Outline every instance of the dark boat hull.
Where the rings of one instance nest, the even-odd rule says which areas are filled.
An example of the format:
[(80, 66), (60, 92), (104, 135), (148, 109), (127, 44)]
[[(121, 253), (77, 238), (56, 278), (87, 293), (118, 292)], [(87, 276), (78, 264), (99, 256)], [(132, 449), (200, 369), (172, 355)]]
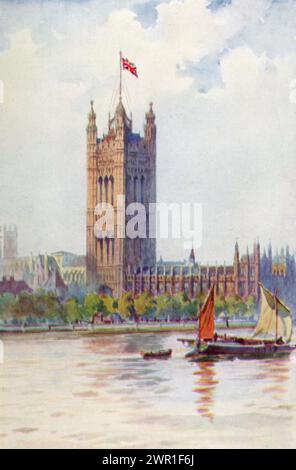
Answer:
[(294, 351), (296, 349), (296, 345), (288, 344), (265, 344), (247, 345), (243, 345), (236, 343), (229, 343), (209, 342), (200, 349), (196, 348), (188, 353), (186, 357), (192, 360), (204, 358), (217, 358), (222, 357), (229, 358), (233, 358), (237, 357), (242, 358), (258, 358), (279, 357), (287, 355)]
[(172, 350), (170, 349), (166, 350), (156, 351), (155, 352), (151, 351), (147, 352), (143, 351), (141, 351), (141, 354), (144, 359), (166, 359), (170, 358), (172, 354)]

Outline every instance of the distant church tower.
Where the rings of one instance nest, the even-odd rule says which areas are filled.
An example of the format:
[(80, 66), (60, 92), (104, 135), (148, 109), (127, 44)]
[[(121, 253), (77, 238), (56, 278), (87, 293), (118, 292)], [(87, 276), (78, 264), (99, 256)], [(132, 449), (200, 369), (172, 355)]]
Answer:
[(17, 228), (15, 225), (11, 225), (7, 226), (0, 226), (0, 259), (5, 259), (16, 258), (18, 250), (17, 249), (18, 241), (18, 237)]
[[(100, 138), (97, 137), (96, 115), (92, 104), (88, 117), (87, 134), (87, 276), (87, 284), (93, 288), (100, 286), (110, 287), (114, 296), (119, 296), (126, 290), (126, 273), (134, 273), (139, 270), (153, 267), (156, 263), (156, 238), (118, 238), (119, 227), (115, 225), (115, 238), (96, 239), (94, 232), (94, 228), (96, 221), (94, 210), (98, 203), (105, 202), (112, 204), (114, 208), (115, 224), (119, 210), (117, 196), (125, 196), (126, 206), (133, 202), (139, 202), (146, 206), (146, 236), (149, 232), (148, 204), (156, 202), (156, 132), (155, 117), (151, 103), (145, 118), (144, 137), (132, 131), (132, 119), (127, 116), (120, 94), (114, 117), (108, 121), (108, 133)], [(124, 210), (123, 221), (125, 227), (128, 220)], [(150, 217), (155, 218), (155, 214)]]

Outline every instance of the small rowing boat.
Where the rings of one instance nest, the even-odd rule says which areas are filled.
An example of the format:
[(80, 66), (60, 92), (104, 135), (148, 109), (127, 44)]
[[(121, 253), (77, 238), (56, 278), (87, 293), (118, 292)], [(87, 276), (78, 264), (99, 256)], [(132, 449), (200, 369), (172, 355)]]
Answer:
[(140, 352), (141, 356), (145, 359), (166, 359), (172, 356), (172, 349), (162, 349), (164, 350), (152, 351), (142, 351)]

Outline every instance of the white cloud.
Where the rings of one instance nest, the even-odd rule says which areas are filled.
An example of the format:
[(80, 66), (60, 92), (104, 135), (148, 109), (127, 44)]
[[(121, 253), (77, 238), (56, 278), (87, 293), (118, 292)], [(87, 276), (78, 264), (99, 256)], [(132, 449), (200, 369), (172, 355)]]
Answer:
[[(0, 77), (5, 87), (5, 103), (0, 106), (0, 155), (1, 201), (0, 222), (15, 222), (19, 224), (21, 251), (84, 250), (85, 184), (85, 128), (89, 99), (94, 97), (100, 132), (105, 130), (112, 92), (118, 78), (118, 53), (119, 49), (138, 65), (139, 80), (125, 74), (124, 78), (129, 90), (129, 101), (136, 129), (141, 129), (148, 101), (155, 101), (158, 129), (158, 193), (161, 200), (197, 201), (204, 204), (204, 242), (200, 255), (204, 260), (231, 259), (234, 239), (238, 236), (243, 246), (259, 236), (264, 244), (271, 238), (277, 245), (284, 242), (294, 243), (295, 223), (293, 204), (295, 193), (295, 113), (293, 81), (296, 77), (295, 43), (290, 40), (296, 26), (293, 1), (275, 4), (270, 0), (238, 1), (212, 12), (206, 0), (173, 0), (156, 6), (158, 15), (155, 24), (144, 28), (126, 1), (123, 8), (100, 12), (100, 2), (44, 4), (42, 8), (36, 3), (0, 5), (5, 20), (3, 50), (0, 54)], [(160, 250), (166, 258), (184, 257), (182, 245), (160, 243)], [(202, 75), (192, 65), (216, 54), (220, 59), (215, 71), (209, 67)], [(217, 73), (217, 67), (222, 80), (213, 79), (210, 73)], [(198, 93), (202, 86), (208, 93)]]

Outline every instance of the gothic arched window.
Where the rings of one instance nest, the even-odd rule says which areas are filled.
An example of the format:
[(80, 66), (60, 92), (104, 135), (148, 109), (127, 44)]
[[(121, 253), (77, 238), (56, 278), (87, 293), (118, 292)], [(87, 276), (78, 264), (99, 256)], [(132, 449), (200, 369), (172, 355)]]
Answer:
[(100, 177), (98, 179), (98, 202), (102, 203), (102, 191), (103, 183), (103, 179), (104, 178)]
[(140, 191), (141, 190), (141, 202), (143, 205), (144, 201), (144, 183), (145, 179), (143, 175), (141, 177)]
[(103, 240), (101, 239), (99, 240), (100, 248), (100, 255), (101, 263), (103, 263)]
[(105, 202), (108, 202), (108, 178), (109, 177), (105, 176), (104, 181), (104, 187), (105, 195), (104, 193), (105, 198)]
[(110, 183), (111, 199), (109, 202), (111, 202), (112, 205), (114, 205), (114, 178), (112, 175), (109, 179)]
[(133, 198), (132, 191), (132, 180), (130, 175), (127, 175), (126, 180), (126, 192), (125, 197), (126, 195), (126, 205), (128, 205), (131, 201), (132, 203), (132, 196)]
[(114, 237), (111, 241), (112, 247), (112, 261), (114, 264), (115, 249), (115, 242)]
[(134, 178), (134, 192), (133, 196), (134, 198), (134, 202), (137, 202), (138, 185), (138, 178), (136, 175)]
[(106, 247), (107, 263), (108, 265), (109, 263), (109, 251), (110, 245), (109, 247), (110, 243), (109, 245), (110, 239), (108, 238), (105, 239)]

